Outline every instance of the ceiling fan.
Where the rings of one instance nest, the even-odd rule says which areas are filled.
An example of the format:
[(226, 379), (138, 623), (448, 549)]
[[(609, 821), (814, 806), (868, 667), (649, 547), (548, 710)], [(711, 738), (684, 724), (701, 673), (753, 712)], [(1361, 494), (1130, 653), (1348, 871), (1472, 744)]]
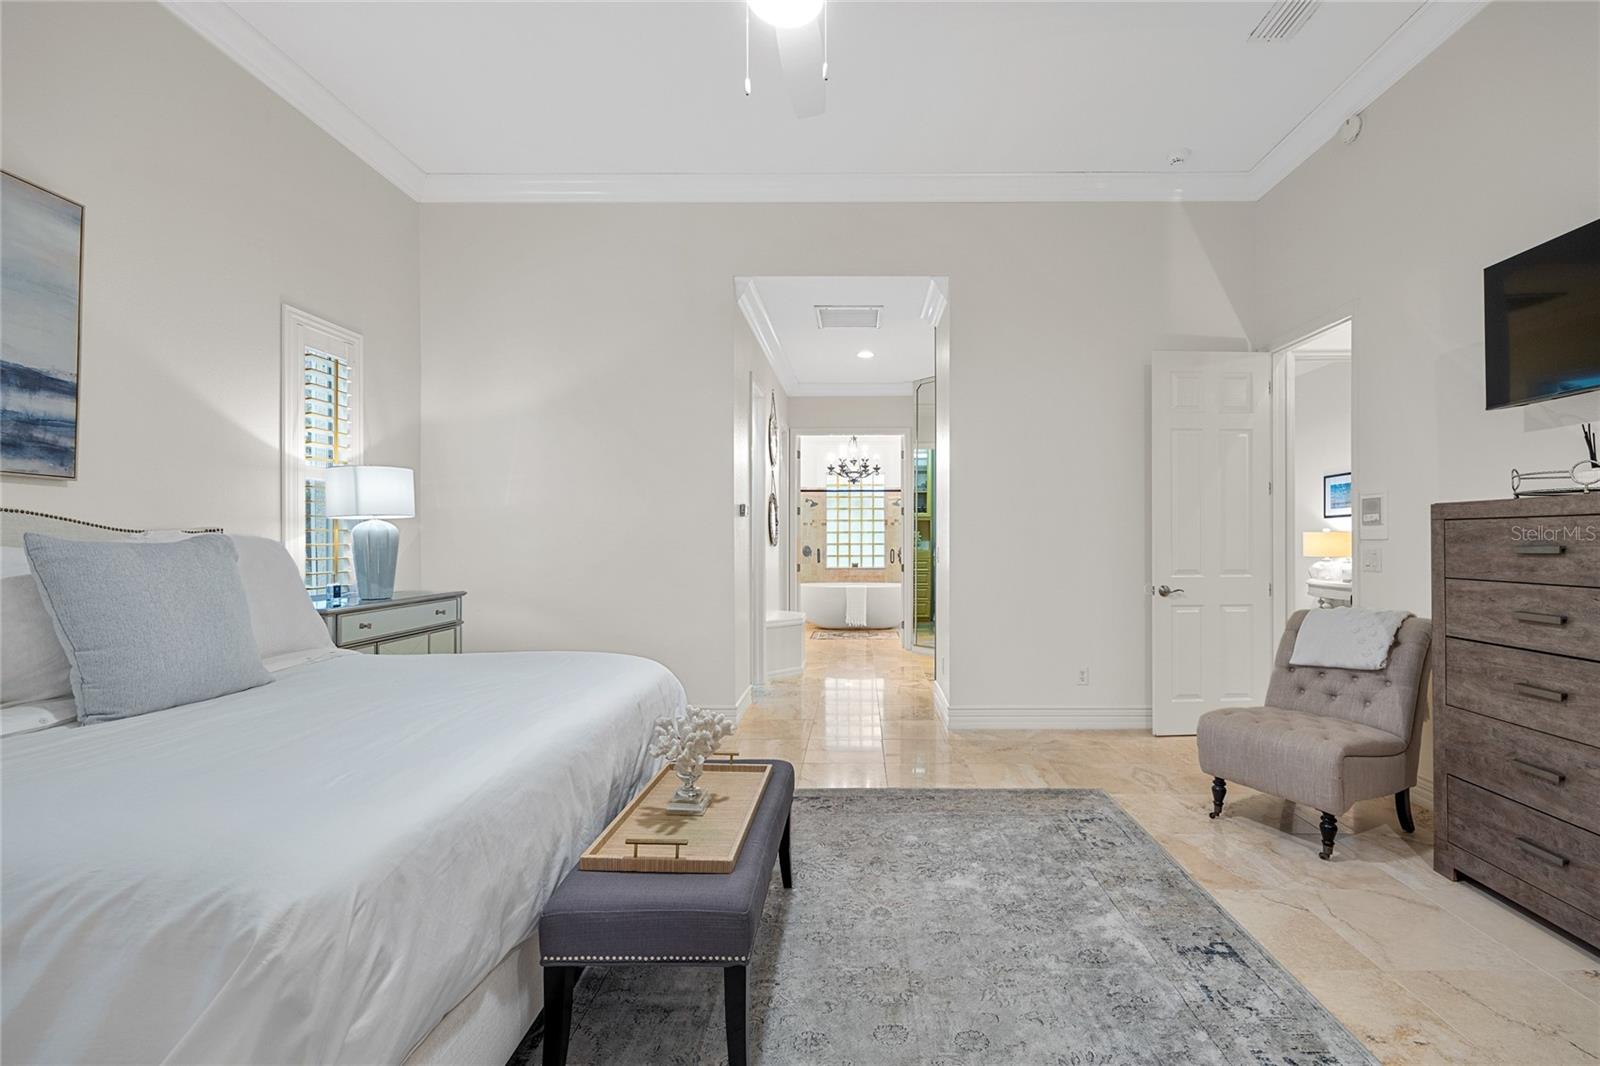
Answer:
[(745, 11), (745, 67), (744, 90), (747, 97), (753, 92), (750, 71), (750, 23), (752, 14), (774, 28), (783, 76), (796, 117), (805, 118), (822, 114), (825, 108), (825, 85), (828, 75), (827, 30), (827, 0), (747, 0)]

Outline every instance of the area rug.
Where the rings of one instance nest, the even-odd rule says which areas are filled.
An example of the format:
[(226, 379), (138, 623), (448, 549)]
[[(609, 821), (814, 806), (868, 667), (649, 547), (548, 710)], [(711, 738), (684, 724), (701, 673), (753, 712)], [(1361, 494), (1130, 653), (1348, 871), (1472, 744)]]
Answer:
[(887, 629), (878, 630), (870, 629), (827, 629), (817, 628), (810, 633), (811, 639), (821, 640), (858, 639), (899, 640), (899, 634), (897, 630)]
[[(786, 892), (774, 879), (750, 976), (751, 1063), (787, 1064), (1031, 1064), (1099, 1066), (1150, 1063), (1322, 1066), (1375, 1062), (1362, 1045), (1248, 935), (1111, 799), (1098, 790), (809, 790), (796, 793), (793, 814), (794, 889)], [(576, 989), (570, 1064), (716, 1064), (726, 1062), (720, 970), (590, 968)], [(531, 1035), (510, 1066), (540, 1061)]]

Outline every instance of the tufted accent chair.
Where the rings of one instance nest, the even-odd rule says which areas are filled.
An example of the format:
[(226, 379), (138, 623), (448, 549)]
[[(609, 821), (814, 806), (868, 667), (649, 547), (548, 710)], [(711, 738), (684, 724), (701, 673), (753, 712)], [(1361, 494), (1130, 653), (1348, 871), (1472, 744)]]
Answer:
[(1221, 813), (1228, 780), (1321, 810), (1322, 859), (1331, 858), (1338, 816), (1359, 800), (1394, 794), (1399, 822), (1406, 832), (1413, 832), (1408, 791), (1416, 782), (1431, 652), (1432, 625), (1428, 619), (1410, 617), (1400, 627), (1384, 670), (1364, 671), (1290, 665), (1290, 659), (1306, 610), (1291, 615), (1277, 651), (1264, 707), (1216, 709), (1200, 717), (1197, 734), (1200, 768), (1214, 777), (1212, 819)]

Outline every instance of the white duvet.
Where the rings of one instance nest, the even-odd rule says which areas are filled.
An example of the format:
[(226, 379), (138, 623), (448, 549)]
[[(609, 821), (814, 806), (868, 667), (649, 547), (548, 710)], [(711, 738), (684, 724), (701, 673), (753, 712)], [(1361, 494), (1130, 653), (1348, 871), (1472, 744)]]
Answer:
[(650, 774), (646, 749), (653, 718), (680, 710), (684, 691), (670, 672), (647, 659), (590, 653), (509, 653), (442, 656), (341, 656), (279, 673), (274, 684), (223, 698), (117, 722), (10, 737), (0, 745), (0, 958), (0, 1056), (7, 1062), (397, 1063), (509, 950), (531, 934), (543, 902), (580, 852)]

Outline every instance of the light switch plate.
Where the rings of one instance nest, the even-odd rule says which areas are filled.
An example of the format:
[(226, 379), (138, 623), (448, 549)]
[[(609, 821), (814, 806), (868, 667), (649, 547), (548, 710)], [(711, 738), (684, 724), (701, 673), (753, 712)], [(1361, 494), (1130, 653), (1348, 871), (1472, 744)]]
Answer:
[(1383, 551), (1381, 546), (1375, 545), (1363, 545), (1361, 549), (1361, 571), (1369, 573), (1381, 573), (1383, 569)]

